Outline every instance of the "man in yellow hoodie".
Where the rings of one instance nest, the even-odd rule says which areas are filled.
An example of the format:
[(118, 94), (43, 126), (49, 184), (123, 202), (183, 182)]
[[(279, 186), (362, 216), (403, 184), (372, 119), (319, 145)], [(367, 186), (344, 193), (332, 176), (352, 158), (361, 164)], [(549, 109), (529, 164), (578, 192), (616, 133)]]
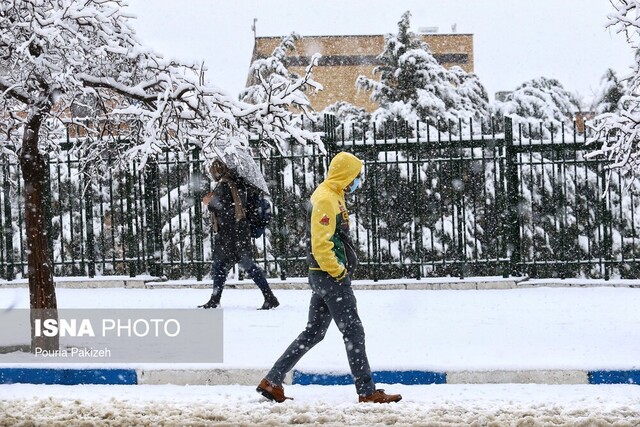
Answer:
[(363, 164), (356, 156), (342, 151), (334, 157), (330, 164), (327, 177), (317, 188), (311, 196), (309, 251), (309, 283), (312, 290), (307, 326), (301, 334), (292, 342), (258, 386), (257, 391), (270, 400), (282, 402), (289, 398), (285, 396), (282, 384), (286, 375), (304, 355), (309, 350), (323, 339), (330, 323), (333, 319), (343, 336), (348, 360), (360, 402), (389, 403), (401, 400), (401, 395), (389, 395), (380, 389), (376, 390), (365, 349), (365, 336), (363, 327), (357, 311), (357, 302), (351, 286), (350, 276), (357, 266), (357, 257), (349, 236), (349, 217), (343, 193), (351, 193), (357, 189), (361, 181), (360, 175)]

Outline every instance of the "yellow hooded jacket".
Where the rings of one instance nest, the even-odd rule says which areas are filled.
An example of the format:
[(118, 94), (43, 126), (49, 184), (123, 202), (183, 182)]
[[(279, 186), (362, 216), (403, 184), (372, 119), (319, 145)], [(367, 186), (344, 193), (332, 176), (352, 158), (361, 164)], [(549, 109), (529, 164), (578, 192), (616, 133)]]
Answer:
[(310, 255), (309, 259), (311, 271), (324, 271), (339, 281), (349, 272), (347, 268), (352, 257), (356, 258), (349, 240), (349, 217), (344, 197), (344, 190), (360, 173), (363, 163), (360, 159), (350, 153), (340, 152), (331, 161), (326, 179), (320, 184), (311, 196), (310, 241)]

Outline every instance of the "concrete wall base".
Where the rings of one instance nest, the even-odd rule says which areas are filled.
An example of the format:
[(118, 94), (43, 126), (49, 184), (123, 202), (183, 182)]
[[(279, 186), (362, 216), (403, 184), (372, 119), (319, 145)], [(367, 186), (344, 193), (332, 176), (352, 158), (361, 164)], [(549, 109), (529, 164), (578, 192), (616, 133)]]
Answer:
[(504, 384), (508, 383), (519, 384), (589, 384), (588, 375), (587, 371), (571, 370), (515, 370), (513, 371), (471, 371), (447, 372), (447, 384)]
[[(163, 384), (186, 385), (257, 385), (266, 374), (266, 370), (250, 369), (197, 369), (195, 370), (138, 370), (138, 384), (154, 385)], [(291, 384), (291, 373), (285, 379), (285, 383)]]

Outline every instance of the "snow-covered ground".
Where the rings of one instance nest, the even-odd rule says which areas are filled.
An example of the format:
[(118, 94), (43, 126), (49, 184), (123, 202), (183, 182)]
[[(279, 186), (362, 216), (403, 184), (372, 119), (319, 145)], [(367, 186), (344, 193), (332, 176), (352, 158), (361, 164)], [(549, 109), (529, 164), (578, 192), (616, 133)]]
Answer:
[(383, 405), (354, 403), (353, 386), (288, 386), (285, 391), (296, 399), (280, 404), (268, 402), (248, 386), (182, 386), (168, 385), (146, 386), (54, 386), (11, 385), (0, 387), (0, 426), (30, 425), (47, 426), (188, 426), (222, 425), (227, 426), (279, 425), (366, 426), (391, 425), (402, 426), (635, 426), (640, 424), (640, 387), (636, 385), (444, 385), (412, 386), (394, 385), (384, 386), (390, 391), (403, 393), (403, 400), (397, 404)]
[[(286, 393), (296, 399), (279, 405), (267, 402), (254, 391), (255, 386), (237, 385), (213, 386), (144, 385), (128, 386), (52, 386), (17, 384), (0, 386), (0, 425), (217, 425), (284, 425), (288, 424), (351, 425), (640, 425), (640, 385), (447, 384), (443, 385), (379, 385), (391, 392), (404, 394), (401, 403), (386, 406), (357, 404), (354, 386), (286, 385)], [(640, 370), (640, 290), (627, 288), (541, 288), (529, 289), (466, 291), (361, 290), (356, 292), (365, 329), (370, 362), (374, 371), (400, 369), (444, 371), (538, 370), (549, 369), (616, 370)], [(309, 290), (275, 290), (282, 305), (274, 311), (257, 311), (262, 299), (258, 289), (245, 290), (226, 289), (224, 296), (224, 363), (180, 366), (171, 368), (239, 368), (268, 369), (306, 322)], [(189, 308), (208, 300), (209, 290), (204, 289), (57, 289), (60, 308)], [(302, 359), (297, 369), (326, 372), (348, 372), (342, 339), (334, 326), (323, 341)], [(26, 288), (0, 289), (0, 308), (29, 306)], [(137, 368), (162, 369), (165, 365), (130, 365)]]

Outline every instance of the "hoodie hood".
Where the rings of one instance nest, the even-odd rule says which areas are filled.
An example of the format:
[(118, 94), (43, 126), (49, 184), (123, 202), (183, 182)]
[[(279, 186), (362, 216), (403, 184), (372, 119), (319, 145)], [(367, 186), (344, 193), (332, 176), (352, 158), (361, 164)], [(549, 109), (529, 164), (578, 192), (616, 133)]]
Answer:
[(363, 165), (362, 161), (352, 154), (345, 152), (339, 152), (332, 160), (330, 164), (326, 180), (324, 181), (341, 190), (350, 184), (360, 173)]

